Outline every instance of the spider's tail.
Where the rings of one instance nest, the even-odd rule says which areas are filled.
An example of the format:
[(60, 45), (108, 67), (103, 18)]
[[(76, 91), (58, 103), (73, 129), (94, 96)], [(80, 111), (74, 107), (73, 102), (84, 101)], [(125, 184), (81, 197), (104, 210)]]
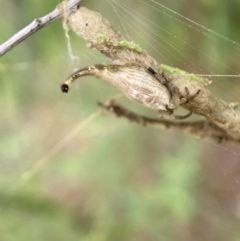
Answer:
[(93, 75), (95, 74), (94, 69), (95, 71), (95, 67), (93, 66), (89, 66), (91, 67), (84, 68), (79, 70), (74, 73), (65, 81), (64, 82), (61, 86), (61, 89), (63, 93), (68, 93), (70, 87), (73, 82), (80, 77), (87, 75)]

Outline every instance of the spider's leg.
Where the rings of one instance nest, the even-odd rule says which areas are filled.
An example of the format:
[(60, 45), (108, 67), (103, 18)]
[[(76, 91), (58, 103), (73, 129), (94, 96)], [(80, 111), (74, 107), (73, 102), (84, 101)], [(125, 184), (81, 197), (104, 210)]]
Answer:
[(148, 66), (147, 71), (155, 77), (160, 83), (160, 84), (167, 85), (170, 80), (165, 74), (166, 73), (162, 72), (160, 74), (155, 71), (150, 67), (149, 68)]
[(188, 114), (184, 115), (172, 115), (174, 111), (174, 109), (169, 109), (171, 108), (166, 107), (166, 111), (160, 110), (159, 111), (159, 117), (164, 119), (177, 120), (182, 120), (187, 118), (191, 116), (192, 114), (191, 110)]
[(170, 115), (172, 115), (174, 110), (169, 108), (167, 107), (169, 106), (166, 106), (166, 110), (158, 110), (159, 116), (158, 117), (162, 119), (173, 119), (173, 116)]
[(200, 89), (196, 91), (196, 93), (192, 95), (190, 95), (189, 90), (186, 86), (185, 88), (186, 95), (185, 99), (186, 99), (185, 103), (188, 103), (189, 102), (198, 96), (200, 92)]
[[(185, 89), (185, 91), (186, 93), (184, 97), (180, 92), (179, 88), (175, 86), (172, 89), (173, 96), (171, 97), (173, 98), (171, 102), (171, 106), (168, 106), (167, 109), (171, 109), (173, 114), (173, 110), (177, 108), (177, 107), (181, 105), (189, 102), (198, 96), (200, 92), (200, 90), (199, 90), (195, 93), (192, 95), (190, 95), (189, 90), (186, 86)], [(192, 114), (191, 110), (188, 114), (182, 116), (178, 115), (174, 115), (172, 119), (175, 119), (180, 120), (185, 119), (192, 115)]]
[(189, 113), (185, 115), (175, 115), (174, 118), (178, 120), (186, 119), (187, 118), (191, 116), (192, 115), (192, 111), (189, 111)]
[(200, 89), (195, 93), (192, 95), (190, 95), (189, 90), (186, 86), (185, 89), (185, 93), (186, 93), (184, 97), (180, 92), (179, 88), (175, 86), (174, 85), (172, 92), (173, 92), (174, 100), (174, 101), (178, 106), (189, 102), (198, 96), (200, 92)]

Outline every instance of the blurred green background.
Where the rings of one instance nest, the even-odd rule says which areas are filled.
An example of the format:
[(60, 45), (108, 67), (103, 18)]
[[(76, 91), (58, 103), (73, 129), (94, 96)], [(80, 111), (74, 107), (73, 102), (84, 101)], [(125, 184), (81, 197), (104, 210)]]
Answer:
[[(68, 95), (63, 95), (60, 91), (60, 84), (73, 70), (73, 65), (69, 58), (66, 39), (60, 20), (39, 31), (0, 59), (0, 232), (0, 241), (25, 240), (72, 240), (105, 241), (136, 240), (140, 241), (177, 240), (225, 240), (240, 240), (240, 150), (239, 146), (222, 145), (179, 133), (144, 128), (110, 115), (103, 115), (92, 120), (82, 129), (82, 124), (90, 115), (98, 110), (96, 103), (119, 93), (116, 89), (94, 78), (84, 78), (75, 84)], [(135, 11), (135, 15), (127, 14), (114, 2), (104, 1), (84, 0), (83, 5), (98, 11), (108, 19), (116, 30), (138, 43), (160, 62), (192, 72), (202, 74), (239, 74), (240, 67), (239, 56), (240, 46), (211, 33), (204, 34), (202, 28), (192, 28), (172, 18), (168, 17), (156, 3), (160, 3), (229, 38), (240, 42), (239, 26), (240, 20), (240, 0), (180, 0), (176, 1), (158, 0), (154, 3), (145, 1), (124, 0), (120, 2)], [(0, 0), (0, 44), (29, 23), (35, 18), (40, 17), (53, 10), (60, 1), (18, 0)], [(97, 63), (107, 63), (106, 59), (95, 51), (87, 49), (84, 41), (71, 33), (72, 52), (78, 56), (78, 68)], [(214, 94), (228, 101), (239, 101), (239, 78), (231, 79), (217, 78), (211, 88)], [(156, 117), (156, 113), (145, 109), (123, 98), (118, 101), (126, 104), (135, 111)], [(185, 53), (174, 50), (153, 32), (161, 33), (167, 41)], [(133, 17), (141, 15), (143, 23)], [(151, 27), (145, 29), (144, 23)]]

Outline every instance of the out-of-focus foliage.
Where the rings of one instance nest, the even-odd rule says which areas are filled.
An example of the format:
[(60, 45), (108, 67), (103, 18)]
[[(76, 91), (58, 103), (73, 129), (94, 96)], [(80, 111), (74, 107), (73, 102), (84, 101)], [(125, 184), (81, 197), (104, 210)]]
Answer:
[[(76, 130), (89, 115), (97, 110), (97, 101), (104, 101), (119, 92), (115, 89), (97, 79), (85, 78), (73, 87), (68, 95), (63, 95), (60, 91), (60, 83), (73, 71), (68, 53), (65, 35), (60, 22), (56, 22), (41, 30), (0, 59), (0, 215), (0, 241), (25, 240), (74, 240), (89, 241), (136, 240), (140, 241), (161, 240), (238, 240), (240, 235), (239, 226), (239, 187), (240, 151), (236, 148), (230, 151), (213, 143), (176, 133), (143, 128), (108, 115), (102, 116), (89, 123), (83, 130)], [(213, 0), (195, 1), (197, 0), (158, 1), (172, 9), (232, 39), (239, 39), (239, 0), (221, 1)], [(35, 18), (42, 16), (54, 9), (60, 1), (18, 0), (0, 0), (0, 44)], [(208, 38), (193, 35), (190, 30), (180, 29), (142, 4), (137, 5), (135, 0), (125, 0), (124, 3), (158, 24), (163, 25), (192, 45), (197, 44), (199, 51), (207, 52), (220, 62), (224, 55), (226, 65), (239, 71), (239, 64), (221, 44), (215, 44)], [(107, 61), (94, 50), (88, 50), (84, 41), (71, 34), (73, 52), (79, 56), (78, 66), (82, 67)], [(116, 29), (124, 32), (121, 22), (108, 1), (84, 0), (83, 5), (96, 10), (105, 15)], [(153, 48), (148, 49), (137, 35), (130, 34), (132, 38), (149, 52), (159, 59)], [(153, 113), (127, 101), (120, 100), (136, 111), (152, 115)], [(169, 55), (168, 59), (172, 65), (188, 70), (189, 66), (179, 65), (177, 57)], [(209, 59), (193, 51), (192, 54), (206, 63), (209, 68), (221, 68), (213, 66)], [(31, 175), (38, 166), (40, 170), (28, 180), (25, 175)], [(67, 134), (75, 130), (76, 134), (69, 138)], [(234, 81), (228, 88), (237, 89)], [(162, 49), (165, 56), (169, 54)], [(188, 47), (183, 44), (183, 49)]]

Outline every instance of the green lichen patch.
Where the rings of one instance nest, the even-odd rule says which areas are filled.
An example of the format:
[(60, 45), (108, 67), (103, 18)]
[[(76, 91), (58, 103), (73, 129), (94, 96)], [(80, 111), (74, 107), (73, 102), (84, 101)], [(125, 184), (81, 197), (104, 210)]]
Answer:
[(125, 40), (119, 41), (113, 41), (107, 38), (105, 38), (107, 37), (101, 34), (98, 34), (97, 37), (100, 41), (107, 44), (107, 45), (111, 45), (115, 47), (131, 49), (139, 53), (143, 52), (142, 51), (141, 47), (135, 43), (131, 41), (131, 42)]
[(240, 107), (240, 103), (238, 102), (232, 102), (228, 104), (229, 107), (235, 109), (239, 107)]
[(173, 67), (167, 65), (161, 64), (161, 66), (160, 66), (162, 70), (167, 72), (171, 74), (179, 75), (187, 77), (191, 80), (196, 81), (201, 83), (205, 86), (211, 85), (212, 81), (205, 78), (200, 77), (192, 73), (189, 73), (184, 71), (177, 68), (173, 68)]

